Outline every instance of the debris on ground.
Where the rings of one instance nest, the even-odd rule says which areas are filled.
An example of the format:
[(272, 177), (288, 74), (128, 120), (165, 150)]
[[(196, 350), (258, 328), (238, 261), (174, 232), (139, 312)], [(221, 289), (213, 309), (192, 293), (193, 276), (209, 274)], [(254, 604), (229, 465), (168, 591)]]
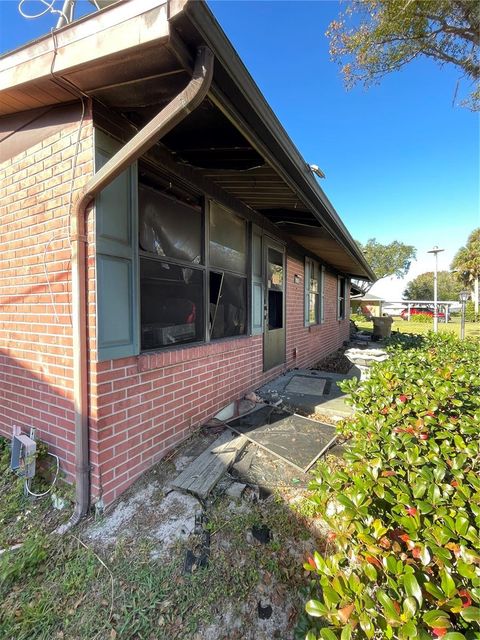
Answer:
[(246, 438), (233, 433), (226, 429), (201, 455), (190, 463), (171, 484), (173, 488), (194, 494), (200, 498), (205, 499), (246, 446)]
[(343, 346), (336, 351), (327, 356), (314, 365), (313, 369), (340, 374), (348, 374), (352, 367), (352, 364), (344, 354), (347, 347)]

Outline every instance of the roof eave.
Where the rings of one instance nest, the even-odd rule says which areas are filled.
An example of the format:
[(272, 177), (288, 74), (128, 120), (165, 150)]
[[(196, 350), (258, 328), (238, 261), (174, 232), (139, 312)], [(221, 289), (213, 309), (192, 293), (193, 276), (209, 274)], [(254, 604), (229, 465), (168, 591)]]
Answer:
[[(268, 104), (240, 58), (205, 3), (188, 0), (174, 0), (174, 4), (178, 12), (187, 15), (190, 22), (202, 39), (215, 53), (217, 61), (228, 73), (250, 107), (264, 126), (263, 138), (268, 138), (271, 151), (269, 160), (292, 184), (320, 223), (335, 236), (338, 241), (360, 266), (364, 277), (373, 282), (377, 280), (373, 271), (327, 197), (317, 182), (305, 161)], [(256, 128), (253, 133), (258, 136)]]

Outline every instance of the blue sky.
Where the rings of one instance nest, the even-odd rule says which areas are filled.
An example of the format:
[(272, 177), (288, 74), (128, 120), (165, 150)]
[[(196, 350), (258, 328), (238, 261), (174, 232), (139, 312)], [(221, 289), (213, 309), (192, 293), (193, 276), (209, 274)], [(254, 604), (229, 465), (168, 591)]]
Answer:
[[(418, 260), (412, 267), (409, 277), (433, 269), (433, 258), (425, 252), (435, 244), (446, 250), (439, 258), (439, 268), (447, 268), (455, 252), (466, 240), (471, 230), (480, 225), (479, 166), (479, 115), (452, 104), (459, 75), (453, 68), (438, 66), (429, 60), (418, 60), (399, 72), (386, 77), (381, 84), (366, 91), (362, 86), (346, 92), (337, 66), (330, 61), (325, 30), (341, 9), (337, 1), (264, 1), (210, 0), (209, 6), (285, 128), (307, 162), (318, 164), (327, 176), (321, 185), (353, 236), (363, 242), (372, 236), (385, 243), (397, 240), (417, 246)], [(0, 51), (9, 50), (47, 32), (57, 21), (52, 17), (27, 21), (17, 13), (18, 0), (0, 0)], [(406, 283), (389, 280), (378, 283), (372, 291), (398, 299)], [(29, 9), (41, 6), (38, 0), (30, 0), (23, 5)], [(469, 87), (462, 83), (458, 94), (467, 93)]]

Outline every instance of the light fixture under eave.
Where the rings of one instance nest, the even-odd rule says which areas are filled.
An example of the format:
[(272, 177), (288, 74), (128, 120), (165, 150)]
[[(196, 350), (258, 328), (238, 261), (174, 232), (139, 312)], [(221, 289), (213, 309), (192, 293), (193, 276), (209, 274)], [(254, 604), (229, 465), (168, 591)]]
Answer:
[(315, 164), (308, 164), (307, 167), (316, 175), (321, 179), (325, 179), (326, 177), (323, 171)]

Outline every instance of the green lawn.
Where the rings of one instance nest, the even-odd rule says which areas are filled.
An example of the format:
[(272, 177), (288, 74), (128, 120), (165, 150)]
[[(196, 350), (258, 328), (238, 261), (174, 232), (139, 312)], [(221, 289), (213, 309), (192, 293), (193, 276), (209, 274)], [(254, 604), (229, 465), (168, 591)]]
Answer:
[[(402, 333), (424, 334), (433, 329), (433, 320), (428, 322), (408, 321), (403, 320), (398, 317), (394, 317), (394, 321), (392, 325), (392, 331), (398, 331)], [(439, 320), (438, 327), (440, 332), (446, 331), (455, 333), (458, 337), (460, 334), (460, 318), (453, 318), (447, 324)], [(465, 322), (465, 337), (480, 337), (480, 323)], [(366, 320), (362, 321), (354, 321), (359, 329), (370, 331), (374, 328), (371, 321)]]

